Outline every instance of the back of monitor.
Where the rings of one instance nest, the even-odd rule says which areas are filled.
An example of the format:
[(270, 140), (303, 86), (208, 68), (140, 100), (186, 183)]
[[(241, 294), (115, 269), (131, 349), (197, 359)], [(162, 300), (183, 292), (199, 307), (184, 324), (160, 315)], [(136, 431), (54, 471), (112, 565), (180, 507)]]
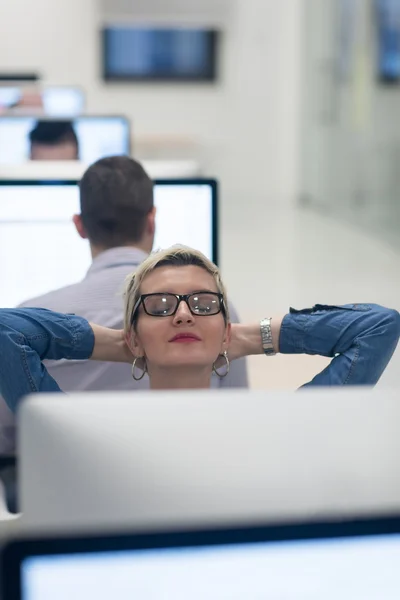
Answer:
[(218, 391), (100, 394), (44, 395), (28, 398), (20, 413), (20, 495), (25, 524), (30, 527), (72, 529), (178, 526), (292, 519), (390, 512), (400, 507), (400, 409), (398, 392), (374, 391), (361, 388), (348, 391), (330, 389), (298, 393), (276, 393), (237, 391)]

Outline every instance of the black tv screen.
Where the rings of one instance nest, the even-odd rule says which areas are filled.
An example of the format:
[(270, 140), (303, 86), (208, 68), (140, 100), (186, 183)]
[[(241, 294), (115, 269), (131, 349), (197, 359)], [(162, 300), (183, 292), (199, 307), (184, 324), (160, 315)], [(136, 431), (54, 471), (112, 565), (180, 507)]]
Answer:
[(385, 83), (399, 83), (400, 79), (400, 0), (376, 0), (378, 33), (378, 67), (379, 79)]
[(0, 82), (6, 82), (4, 83), (13, 82), (34, 82), (38, 81), (40, 77), (37, 73), (33, 73), (21, 72), (22, 73), (14, 72), (0, 72)]
[(103, 76), (106, 81), (213, 81), (216, 77), (217, 43), (219, 33), (215, 30), (192, 28), (170, 28), (120, 27), (116, 26), (103, 29)]

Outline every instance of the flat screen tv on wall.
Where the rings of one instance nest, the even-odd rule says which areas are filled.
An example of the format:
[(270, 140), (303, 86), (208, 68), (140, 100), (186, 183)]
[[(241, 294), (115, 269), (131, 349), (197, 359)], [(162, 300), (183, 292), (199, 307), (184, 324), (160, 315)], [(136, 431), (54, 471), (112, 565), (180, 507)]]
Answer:
[(102, 29), (103, 63), (103, 78), (108, 82), (128, 81), (164, 81), (201, 82), (214, 81), (217, 76), (217, 49), (219, 34), (217, 30), (194, 28), (172, 28), (125, 26), (113, 26)]
[(381, 82), (387, 84), (400, 84), (400, 0), (376, 0), (376, 8), (378, 39), (377, 48), (378, 58), (378, 77)]

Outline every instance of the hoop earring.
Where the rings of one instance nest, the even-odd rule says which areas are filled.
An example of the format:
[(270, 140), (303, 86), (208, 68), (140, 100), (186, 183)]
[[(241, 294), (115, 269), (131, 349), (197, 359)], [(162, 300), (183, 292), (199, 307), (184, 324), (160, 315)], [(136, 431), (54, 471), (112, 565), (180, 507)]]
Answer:
[(229, 372), (230, 368), (230, 362), (227, 353), (227, 351), (222, 352), (224, 353), (218, 355), (224, 358), (226, 362), (226, 368), (225, 372), (221, 374), (217, 369), (216, 366), (216, 360), (213, 364), (213, 372), (221, 379), (227, 376)]
[[(135, 357), (135, 358), (132, 364), (132, 378), (136, 381), (140, 381), (144, 377), (147, 372), (147, 366), (146, 359), (143, 357)], [(142, 371), (141, 375), (138, 377), (135, 376), (135, 369), (137, 360), (141, 358), (143, 358), (144, 362), (144, 368)]]

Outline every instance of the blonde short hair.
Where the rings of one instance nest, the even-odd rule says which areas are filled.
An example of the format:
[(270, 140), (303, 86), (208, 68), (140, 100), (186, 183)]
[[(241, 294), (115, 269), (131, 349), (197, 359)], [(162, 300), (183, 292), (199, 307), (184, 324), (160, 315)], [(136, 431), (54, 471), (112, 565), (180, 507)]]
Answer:
[(191, 265), (198, 266), (204, 269), (213, 276), (218, 292), (223, 295), (224, 309), (223, 313), (226, 321), (229, 322), (229, 310), (227, 300), (226, 288), (223, 283), (218, 267), (203, 254), (199, 251), (183, 245), (175, 245), (170, 248), (153, 252), (145, 261), (141, 263), (137, 270), (126, 278), (126, 285), (124, 297), (124, 327), (126, 334), (132, 328), (132, 318), (134, 309), (141, 296), (141, 285), (146, 276), (157, 268), (165, 266), (187, 266)]

